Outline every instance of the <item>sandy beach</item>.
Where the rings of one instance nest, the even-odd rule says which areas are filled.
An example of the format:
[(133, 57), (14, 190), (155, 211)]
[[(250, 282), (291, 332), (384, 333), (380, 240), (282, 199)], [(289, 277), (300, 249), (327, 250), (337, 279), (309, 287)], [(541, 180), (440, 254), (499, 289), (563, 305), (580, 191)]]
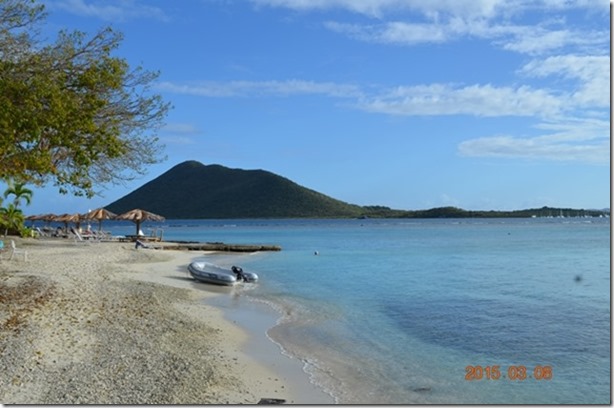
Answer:
[[(233, 320), (224, 317), (223, 311), (204, 302), (207, 297), (218, 296), (215, 287), (197, 283), (185, 273), (186, 265), (194, 258), (205, 253), (194, 251), (135, 249), (131, 243), (76, 243), (70, 240), (16, 240), (18, 247), (28, 251), (26, 262), (20, 254), (10, 261), (5, 252), (0, 262), (0, 403), (9, 404), (256, 404), (263, 398), (283, 399), (288, 404), (332, 404), (332, 399), (314, 387), (301, 369), (302, 363), (282, 355), (278, 347), (266, 339), (265, 329), (271, 322), (263, 315), (246, 309)], [(255, 328), (245, 330), (248, 320)]]

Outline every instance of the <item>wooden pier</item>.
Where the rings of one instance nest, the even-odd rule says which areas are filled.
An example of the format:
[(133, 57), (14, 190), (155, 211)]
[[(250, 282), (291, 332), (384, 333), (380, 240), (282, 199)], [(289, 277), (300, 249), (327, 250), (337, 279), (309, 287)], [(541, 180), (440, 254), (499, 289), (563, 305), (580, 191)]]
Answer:
[(277, 245), (257, 245), (235, 244), (226, 244), (221, 242), (209, 243), (170, 241), (166, 241), (158, 248), (166, 250), (179, 250), (202, 251), (242, 252), (274, 251), (281, 251), (281, 247)]

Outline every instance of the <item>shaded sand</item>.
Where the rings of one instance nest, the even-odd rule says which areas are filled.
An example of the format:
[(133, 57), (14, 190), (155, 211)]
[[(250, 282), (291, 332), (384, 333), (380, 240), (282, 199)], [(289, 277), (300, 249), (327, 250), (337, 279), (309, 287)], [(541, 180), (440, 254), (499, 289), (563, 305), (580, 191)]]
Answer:
[(12, 404), (255, 404), (262, 398), (278, 398), (294, 404), (331, 403), (332, 399), (316, 390), (300, 372), (300, 363), (281, 355), (269, 341), (265, 359), (257, 359), (247, 351), (258, 344), (258, 327), (249, 332), (235, 322), (225, 319), (221, 310), (203, 303), (203, 298), (216, 295), (216, 291), (227, 290), (196, 283), (184, 271), (191, 258), (202, 254), (187, 251), (135, 250), (132, 244), (108, 243), (76, 244), (68, 240), (17, 240), (18, 246), (28, 251), (28, 261), (0, 259), (0, 403)]

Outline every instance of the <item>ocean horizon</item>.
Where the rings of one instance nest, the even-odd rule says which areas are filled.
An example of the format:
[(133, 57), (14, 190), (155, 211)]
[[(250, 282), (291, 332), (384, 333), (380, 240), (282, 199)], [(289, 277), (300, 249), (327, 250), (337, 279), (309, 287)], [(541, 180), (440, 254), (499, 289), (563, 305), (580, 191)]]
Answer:
[[(530, 219), (502, 219), (232, 220), (168, 220), (163, 223), (145, 223), (142, 230), (163, 228), (165, 240), (281, 245), (283, 251), (237, 256), (224, 255), (200, 256), (228, 267), (239, 262), (244, 269), (259, 273), (260, 282), (217, 297), (213, 302), (231, 316), (234, 308), (250, 303), (265, 305), (277, 314), (277, 323), (268, 329), (267, 336), (281, 347), (283, 353), (301, 361), (312, 382), (340, 403), (369, 404), (611, 404), (610, 307), (610, 221), (605, 218), (534, 218)], [(132, 234), (135, 225), (111, 222), (102, 227), (114, 234)]]

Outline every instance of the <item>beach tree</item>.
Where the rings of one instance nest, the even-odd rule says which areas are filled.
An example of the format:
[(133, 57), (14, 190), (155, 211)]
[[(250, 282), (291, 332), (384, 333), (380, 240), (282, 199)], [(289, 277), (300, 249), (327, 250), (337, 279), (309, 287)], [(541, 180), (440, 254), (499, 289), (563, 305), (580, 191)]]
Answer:
[(0, 227), (4, 229), (5, 233), (4, 232), (5, 237), (8, 233), (20, 234), (24, 227), (25, 217), (22, 211), (16, 207), (13, 203), (9, 203), (7, 207), (0, 208)]
[(33, 193), (31, 189), (25, 187), (25, 183), (16, 182), (15, 180), (9, 180), (8, 186), (3, 195), (5, 199), (12, 195), (14, 196), (13, 203), (15, 207), (18, 207), (23, 199), (26, 203), (26, 205), (30, 205)]
[(145, 70), (140, 66), (130, 67), (126, 60), (112, 55), (122, 42), (122, 34), (108, 27), (99, 29), (92, 36), (78, 31), (60, 31), (53, 42), (43, 42), (36, 34), (46, 17), (44, 7), (33, 0), (0, 0), (0, 176), (38, 185), (54, 184), (60, 192), (91, 197), (97, 193), (96, 188), (106, 184), (118, 184), (144, 174), (148, 165), (164, 160), (163, 149), (156, 134), (170, 106), (162, 100), (161, 96), (151, 92), (151, 86), (159, 73)]

